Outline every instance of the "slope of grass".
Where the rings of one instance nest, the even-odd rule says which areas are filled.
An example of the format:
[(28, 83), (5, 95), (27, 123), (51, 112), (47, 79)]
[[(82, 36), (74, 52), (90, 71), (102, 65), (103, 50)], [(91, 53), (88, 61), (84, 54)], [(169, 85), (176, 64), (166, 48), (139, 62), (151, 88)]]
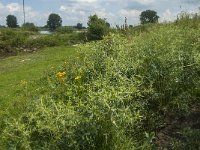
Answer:
[[(19, 106), (24, 103), (19, 102), (21, 103), (19, 105), (15, 105), (19, 101), (21, 93), (21, 83), (30, 82), (39, 79), (44, 72), (51, 69), (53, 67), (59, 66), (61, 64), (66, 60), (72, 57), (75, 57), (76, 53), (75, 48), (73, 47), (68, 47), (60, 46), (62, 47), (47, 48), (34, 53), (25, 54), (16, 56), (8, 57), (4, 59), (0, 59), (0, 119), (7, 113), (9, 112), (9, 115), (18, 115), (24, 110), (19, 110), (24, 106)], [(0, 149), (4, 149), (4, 148), (1, 143), (1, 138), (0, 140)], [(2, 126), (1, 122), (0, 126)]]
[(4, 107), (16, 98), (17, 86), (22, 80), (25, 81), (32, 81), (39, 78), (43, 74), (45, 70), (49, 69), (54, 66), (58, 65), (67, 59), (67, 58), (75, 55), (75, 51), (73, 47), (58, 47), (54, 48), (47, 48), (37, 52), (23, 55), (14, 56), (3, 59), (0, 60), (0, 105), (1, 109)]
[[(183, 122), (182, 118), (192, 118), (198, 119), (200, 101), (200, 68), (200, 58), (199, 49), (200, 29), (185, 27), (174, 25), (169, 25), (150, 30), (134, 37), (125, 37), (120, 34), (111, 34), (105, 37), (102, 41), (89, 43), (81, 46), (79, 53), (66, 53), (74, 59), (68, 62), (65, 56), (64, 48), (49, 49), (47, 54), (44, 50), (40, 55), (34, 54), (39, 61), (35, 64), (31, 62), (35, 60), (29, 57), (11, 60), (1, 68), (3, 85), (5, 96), (2, 106), (5, 106), (16, 98), (17, 93), (21, 93), (17, 85), (22, 85), (35, 79), (39, 79), (30, 86), (25, 93), (29, 92), (26, 97), (21, 97), (18, 104), (11, 105), (16, 107), (15, 114), (20, 107), (23, 108), (17, 117), (11, 114), (7, 115), (2, 115), (2, 126), (0, 123), (0, 134), (4, 139), (7, 149), (54, 149), (63, 150), (68, 149), (77, 150), (92, 149), (119, 150), (123, 149), (128, 150), (136, 149), (140, 150), (145, 149), (172, 149), (199, 149), (199, 121), (193, 121), (192, 125), (187, 119)], [(25, 67), (24, 63), (33, 64)], [(61, 65), (52, 69), (52, 63), (56, 66)], [(17, 68), (21, 64), (23, 69)], [(6, 73), (3, 77), (4, 69)], [(167, 133), (164, 137), (162, 133)], [(55, 52), (51, 54), (51, 50)], [(8, 64), (12, 61), (12, 65)]]
[[(186, 30), (177, 26), (172, 25), (170, 26), (163, 26), (159, 28), (135, 37), (131, 40), (123, 36), (116, 34), (111, 34), (98, 42), (93, 42), (83, 45), (77, 55), (72, 61), (68, 61), (61, 66), (46, 72), (32, 87), (27, 89), (28, 93), (27, 102), (24, 106), (25, 110), (18, 118), (13, 120), (14, 116), (6, 118), (11, 121), (5, 121), (4, 131), (2, 135), (5, 139), (8, 148), (31, 149), (57, 149), (61, 150), (70, 149), (74, 150), (85, 149), (110, 149), (119, 150), (123, 149), (127, 150), (138, 149), (154, 149), (153, 138), (160, 142), (156, 138), (160, 129), (167, 128), (168, 118), (182, 118), (193, 113), (194, 107), (198, 110), (199, 101), (200, 81), (199, 73), (200, 71), (200, 60), (199, 49), (200, 29), (194, 29)], [(170, 140), (166, 141), (166, 145), (157, 145), (164, 148), (171, 147)], [(185, 145), (178, 140), (173, 147), (181, 147)], [(198, 143), (192, 144), (189, 143), (192, 147), (200, 145)], [(198, 134), (196, 139), (199, 139)], [(193, 140), (188, 139), (189, 142)]]

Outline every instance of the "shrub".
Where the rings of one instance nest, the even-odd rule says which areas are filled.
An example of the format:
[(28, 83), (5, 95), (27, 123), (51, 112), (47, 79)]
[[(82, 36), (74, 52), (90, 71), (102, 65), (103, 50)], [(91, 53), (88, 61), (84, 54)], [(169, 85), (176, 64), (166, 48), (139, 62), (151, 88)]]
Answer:
[(19, 48), (22, 44), (23, 46), (23, 44), (25, 40), (30, 34), (30, 33), (23, 32), (16, 30), (7, 29), (3, 29), (2, 31), (1, 29), (0, 37), (1, 41), (0, 42), (0, 47), (2, 52), (16, 52), (18, 47)]
[(85, 33), (58, 34), (44, 35), (38, 34), (29, 30), (31, 28), (26, 28), (26, 27), (21, 30), (22, 29), (1, 29), (0, 36), (0, 52), (4, 53), (8, 53), (15, 54), (19, 52), (26, 51), (31, 51), (39, 49), (37, 48), (50, 47), (64, 45), (72, 45), (82, 43), (86, 41), (85, 37)]
[(72, 33), (74, 30), (74, 28), (69, 26), (62, 26), (64, 27), (60, 27), (56, 29), (56, 32), (59, 33), (63, 34), (68, 33)]
[(98, 18), (98, 16), (96, 15), (91, 16), (89, 17), (88, 26), (88, 40), (101, 40), (103, 37), (104, 36), (108, 34), (110, 26), (109, 23), (107, 23), (105, 19)]
[[(4, 132), (4, 138), (8, 141), (9, 147), (32, 148), (32, 149), (49, 148), (53, 146), (54, 148), (65, 149), (67, 147), (71, 149), (114, 149), (132, 149), (139, 144), (136, 139), (131, 139), (131, 133), (138, 133), (138, 136), (145, 136), (142, 133), (136, 132), (143, 117), (141, 114), (143, 106), (137, 100), (133, 101), (134, 97), (140, 97), (140, 96), (136, 88), (128, 78), (120, 74), (122, 68), (116, 68), (118, 63), (110, 58), (112, 58), (117, 55), (120, 59), (120, 54), (123, 54), (124, 47), (119, 45), (115, 40), (119, 41), (123, 40), (124, 44), (127, 43), (125, 39), (113, 36), (109, 37), (103, 42), (96, 45), (93, 45), (97, 53), (89, 57), (84, 58), (88, 60), (76, 60), (70, 64), (50, 73), (40, 82), (44, 83), (35, 91), (37, 96), (40, 92), (48, 96), (42, 100), (37, 100), (29, 106), (27, 112), (22, 115), (16, 122), (8, 122), (7, 127), (8, 127)], [(110, 47), (103, 47), (106, 49), (101, 49), (102, 45), (110, 43)], [(97, 65), (100, 65), (99, 55), (103, 60), (103, 64), (97, 68)], [(64, 118), (73, 117), (65, 122)], [(11, 139), (14, 134), (16, 138)], [(62, 117), (57, 116), (59, 113)], [(111, 51), (113, 47), (115, 51)], [(14, 128), (16, 132), (12, 132)], [(125, 58), (123, 56), (122, 62)], [(102, 68), (104, 65), (106, 68)], [(18, 142), (19, 138), (21, 142)]]
[(22, 27), (24, 30), (29, 31), (38, 32), (40, 30), (32, 23), (26, 22), (28, 23), (23, 24)]

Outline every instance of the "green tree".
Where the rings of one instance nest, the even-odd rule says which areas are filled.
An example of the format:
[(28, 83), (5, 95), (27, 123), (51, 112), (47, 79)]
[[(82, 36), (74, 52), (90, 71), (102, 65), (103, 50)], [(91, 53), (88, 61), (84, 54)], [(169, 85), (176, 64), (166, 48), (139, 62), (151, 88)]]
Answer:
[(106, 35), (109, 31), (110, 25), (107, 21), (106, 23), (106, 19), (98, 18), (98, 17), (96, 14), (92, 16), (89, 16), (89, 20), (87, 24), (88, 26), (88, 33), (87, 35), (89, 36), (87, 36), (89, 40), (101, 40), (105, 34)]
[(21, 26), (26, 30), (33, 31), (38, 31), (38, 28), (33, 24), (35, 23), (26, 22), (26, 23)]
[(77, 28), (78, 29), (82, 29), (83, 27), (82, 23), (77, 23), (76, 29)]
[(140, 16), (141, 25), (142, 24), (150, 23), (154, 23), (158, 22), (159, 16), (158, 16), (156, 11), (152, 10), (145, 10), (147, 11), (143, 11)]
[(49, 16), (47, 23), (48, 28), (52, 31), (53, 31), (57, 28), (62, 26), (62, 18), (57, 14), (51, 13)]
[(17, 22), (17, 18), (13, 15), (8, 15), (6, 19), (7, 25), (9, 28), (14, 28), (18, 27)]

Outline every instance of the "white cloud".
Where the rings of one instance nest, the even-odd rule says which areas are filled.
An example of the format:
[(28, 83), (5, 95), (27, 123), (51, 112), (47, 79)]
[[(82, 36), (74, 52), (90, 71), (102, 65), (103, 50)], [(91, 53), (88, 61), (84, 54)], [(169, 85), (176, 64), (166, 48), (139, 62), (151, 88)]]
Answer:
[(5, 6), (1, 3), (0, 4), (0, 9), (4, 9)]
[[(69, 25), (74, 25), (79, 22), (84, 23), (86, 23), (88, 15), (86, 13), (82, 8), (79, 4), (78, 6), (76, 3), (74, 5), (70, 6), (61, 5), (59, 9), (61, 18), (63, 19), (63, 24), (66, 25), (66, 24)], [(84, 5), (86, 5), (85, 3)]]
[(11, 3), (7, 5), (6, 6), (6, 7), (10, 13), (18, 12), (21, 11), (20, 6), (18, 3)]
[(147, 5), (152, 3), (156, 1), (154, 0), (132, 0), (133, 2), (137, 2), (144, 5)]
[[(2, 5), (4, 4), (0, 2), (0, 8), (1, 12), (0, 10), (1, 20), (0, 18), (1, 24), (6, 25), (6, 18), (9, 14), (14, 15), (17, 17), (18, 23), (19, 25), (23, 24), (23, 10), (22, 6), (18, 3), (10, 3), (6, 5)], [(32, 22), (36, 24), (37, 25), (46, 24), (47, 17), (49, 13), (48, 12), (46, 13), (42, 13), (38, 11), (33, 10), (32, 7), (28, 6), (25, 7), (26, 15), (26, 22)]]
[(168, 8), (166, 11), (161, 14), (160, 18), (160, 22), (164, 22), (165, 21), (169, 22), (170, 21), (174, 21), (176, 19), (177, 15), (177, 13), (175, 13), (171, 12)]
[(98, 1), (96, 0), (73, 0), (77, 2), (88, 3), (92, 3)]
[(118, 14), (121, 16), (126, 17), (138, 17), (141, 13), (141, 11), (137, 10), (129, 10), (121, 9)]
[(113, 13), (106, 11), (106, 9), (104, 8), (102, 9), (100, 9), (93, 12), (93, 14), (97, 14), (100, 18), (108, 18), (108, 19), (115, 16)]

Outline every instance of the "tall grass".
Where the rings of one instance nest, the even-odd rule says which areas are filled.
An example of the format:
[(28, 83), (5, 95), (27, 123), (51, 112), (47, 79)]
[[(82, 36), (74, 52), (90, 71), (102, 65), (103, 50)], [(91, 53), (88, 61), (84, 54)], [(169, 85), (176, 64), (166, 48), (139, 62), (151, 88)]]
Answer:
[(182, 115), (189, 114), (192, 112), (194, 104), (199, 106), (200, 76), (200, 61), (199, 48), (200, 30), (196, 29), (186, 30), (175, 25), (167, 26), (163, 26), (131, 39), (117, 34), (111, 34), (98, 42), (93, 42), (81, 46), (79, 52), (79, 56), (63, 63), (63, 65), (48, 72), (39, 80), (34, 84), (28, 86), (25, 92), (28, 100), (25, 111), (19, 118), (15, 119), (11, 117), (4, 120), (5, 127), (2, 135), (9, 148), (18, 149), (81, 149), (120, 149), (155, 149), (153, 146), (154, 133), (165, 125), (165, 117), (171, 114)]

